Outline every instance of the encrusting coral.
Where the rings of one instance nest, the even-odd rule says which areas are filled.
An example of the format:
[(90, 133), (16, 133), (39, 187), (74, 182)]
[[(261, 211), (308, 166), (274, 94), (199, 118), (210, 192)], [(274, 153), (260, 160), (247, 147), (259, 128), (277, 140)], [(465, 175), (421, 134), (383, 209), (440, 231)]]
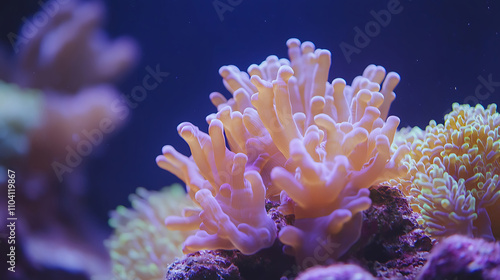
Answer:
[(489, 242), (483, 239), (474, 239), (460, 235), (454, 235), (445, 238), (432, 250), (427, 262), (415, 279), (420, 280), (449, 279), (467, 279), (490, 280), (500, 279), (500, 242)]
[(162, 279), (166, 272), (166, 265), (178, 257), (182, 256), (181, 245), (185, 238), (193, 232), (173, 232), (167, 229), (164, 223), (164, 218), (171, 215), (180, 215), (182, 208), (195, 206), (191, 200), (187, 198), (184, 189), (178, 185), (173, 185), (158, 192), (146, 190), (142, 188), (137, 188), (137, 194), (129, 195), (133, 210), (120, 206), (112, 212), (109, 224), (114, 230), (114, 234), (104, 243), (110, 252), (113, 268), (113, 274), (119, 279), (134, 279), (151, 280)]
[(500, 224), (499, 216), (492, 213), (500, 209), (500, 115), (496, 110), (496, 104), (491, 104), (485, 109), (480, 104), (475, 107), (454, 103), (452, 107), (452, 111), (446, 115), (444, 124), (438, 124), (432, 120), (424, 132), (415, 127), (411, 130), (403, 130), (399, 133), (397, 141), (399, 145), (406, 145), (411, 148), (411, 152), (406, 157), (403, 163), (409, 167), (408, 175), (389, 182), (393, 185), (397, 186), (407, 195), (412, 198), (414, 210), (419, 211), (422, 215), (422, 222), (427, 232), (436, 238), (446, 237), (455, 234), (462, 234), (470, 237), (475, 236), (493, 240), (500, 237), (500, 231), (491, 226)]
[[(248, 255), (273, 244), (276, 232), (275, 224), (267, 217), (263, 198), (277, 199), (279, 193), (284, 214), (295, 214), (295, 225), (283, 227), (279, 234), (280, 241), (287, 245), (287, 251), (295, 256), (301, 266), (306, 267), (319, 263), (328, 263), (342, 255), (359, 237), (362, 219), (361, 211), (369, 209), (370, 203), (368, 187), (406, 173), (406, 166), (398, 164), (408, 150), (404, 145), (394, 151), (390, 148), (400, 120), (396, 117), (387, 117), (390, 104), (395, 96), (393, 91), (400, 79), (396, 73), (386, 74), (384, 67), (369, 65), (361, 76), (355, 78), (350, 87), (341, 79), (336, 79), (331, 83), (327, 82), (330, 65), (330, 51), (315, 48), (311, 42), (300, 43), (297, 39), (289, 39), (288, 44), (290, 61), (271, 56), (261, 64), (250, 66), (247, 74), (234, 66), (223, 66), (220, 71), (225, 86), (234, 96), (228, 100), (219, 93), (212, 93), (210, 97), (219, 112), (208, 116), (209, 134), (202, 133), (193, 124), (185, 123), (179, 125), (178, 132), (189, 144), (192, 154), (189, 158), (176, 152), (171, 146), (165, 146), (157, 161), (159, 166), (173, 173), (186, 183), (189, 194), (203, 210), (189, 211), (185, 217), (170, 217), (166, 219), (167, 228), (181, 230), (199, 230), (186, 240), (184, 252), (189, 252), (204, 249), (237, 249)], [(224, 132), (228, 140), (229, 150), (225, 145)]]

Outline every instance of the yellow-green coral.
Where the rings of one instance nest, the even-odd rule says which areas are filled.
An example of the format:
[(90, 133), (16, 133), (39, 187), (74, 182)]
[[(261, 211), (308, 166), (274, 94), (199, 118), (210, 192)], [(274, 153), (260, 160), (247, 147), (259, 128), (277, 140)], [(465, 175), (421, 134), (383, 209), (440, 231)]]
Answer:
[(425, 231), (436, 237), (448, 236), (452, 233), (457, 234), (461, 234), (469, 236), (473, 235), (472, 228), (473, 221), (478, 218), (475, 212), (475, 199), (471, 192), (466, 191), (464, 179), (455, 180), (452, 176), (445, 171), (444, 167), (437, 157), (433, 164), (429, 165), (424, 172), (418, 173), (413, 185), (419, 186), (412, 190), (412, 195), (416, 195), (416, 200), (420, 202), (417, 206), (422, 215), (422, 219), (418, 221), (426, 226)]
[(136, 194), (129, 195), (132, 205), (132, 209), (121, 206), (111, 213), (110, 226), (115, 229), (114, 233), (105, 243), (110, 253), (113, 266), (113, 273), (117, 279), (138, 280), (156, 280), (164, 278), (166, 268), (175, 258), (182, 256), (181, 244), (192, 232), (171, 231), (167, 229), (164, 223), (165, 218), (172, 215), (180, 215), (183, 208), (194, 206), (180, 185), (174, 185), (159, 191), (148, 191), (143, 188), (138, 188)]
[(438, 124), (432, 120), (424, 132), (415, 127), (412, 131), (404, 130), (397, 137), (399, 143), (405, 142), (413, 150), (404, 160), (409, 169), (408, 175), (404, 178), (389, 181), (392, 185), (397, 185), (408, 195), (413, 198), (414, 209), (421, 211), (427, 232), (436, 237), (447, 236), (456, 233), (492, 238), (491, 223), (499, 223), (498, 215), (492, 215), (492, 209), (499, 207), (500, 189), (500, 116), (496, 110), (496, 104), (491, 104), (485, 109), (480, 104), (475, 107), (454, 103), (452, 112), (446, 115), (444, 124)]
[(41, 93), (35, 90), (27, 89), (23, 89), (13, 84), (8, 84), (0, 81), (0, 165), (4, 164), (5, 161), (12, 157), (23, 155), (28, 151), (29, 145), (29, 139), (28, 134), (31, 130), (39, 125), (42, 113), (43, 101)]

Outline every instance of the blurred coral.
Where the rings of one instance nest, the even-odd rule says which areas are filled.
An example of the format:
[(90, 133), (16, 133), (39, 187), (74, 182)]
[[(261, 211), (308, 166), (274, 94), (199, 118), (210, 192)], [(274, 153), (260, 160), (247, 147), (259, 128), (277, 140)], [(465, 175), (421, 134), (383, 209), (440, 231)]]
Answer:
[[(99, 2), (82, 2), (74, 0), (62, 1), (52, 0), (44, 5), (54, 8), (44, 25), (36, 27), (29, 21), (23, 26), (15, 44), (16, 56), (8, 58), (3, 52), (0, 67), (4, 73), (2, 78), (21, 87), (41, 90), (41, 109), (38, 125), (25, 133), (30, 139), (27, 165), (32, 174), (52, 172), (54, 159), (65, 158), (68, 145), (74, 148), (80, 139), (73, 137), (85, 130), (90, 131), (99, 127), (104, 119), (114, 127), (120, 127), (128, 114), (128, 108), (124, 105), (120, 106), (121, 96), (113, 84), (136, 64), (138, 56), (138, 47), (132, 39), (126, 37), (110, 40), (101, 28), (105, 11), (103, 4)], [(19, 105), (22, 110), (28, 111), (30, 103)]]
[(82, 89), (92, 85), (114, 82), (135, 65), (138, 49), (135, 42), (131, 39), (124, 37), (113, 40), (109, 40), (101, 28), (106, 13), (103, 4), (95, 1), (89, 2), (83, 2), (74, 0), (60, 1), (54, 0), (46, 4), (56, 6), (57, 10), (46, 24), (41, 27), (36, 27), (28, 22), (21, 28), (20, 38), (16, 44), (19, 49), (13, 80), (21, 86), (41, 89), (45, 91), (52, 91), (68, 93), (75, 93)]
[[(28, 153), (30, 142), (28, 135), (30, 131), (39, 126), (42, 113), (42, 95), (40, 91), (22, 89), (14, 84), (7, 84), (0, 81), (0, 166), (4, 166), (10, 160), (15, 157), (19, 157), (24, 156)], [(1, 177), (0, 182), (4, 182)]]
[[(109, 260), (101, 243), (105, 231), (90, 217), (84, 198), (86, 186), (79, 167), (81, 159), (62, 169), (57, 169), (57, 163), (68, 159), (71, 149), (77, 149), (83, 133), (91, 133), (103, 127), (103, 121), (109, 127), (118, 128), (123, 124), (128, 114), (128, 106), (119, 104), (121, 96), (114, 84), (135, 65), (138, 58), (138, 48), (133, 40), (126, 37), (110, 40), (101, 28), (105, 11), (102, 3), (71, 0), (63, 1), (52, 0), (44, 3), (43, 8), (52, 7), (50, 14), (45, 14), (45, 24), (34, 26), (28, 19), (22, 28), (14, 46), (17, 55), (10, 57), (2, 52), (0, 56), (0, 76), (7, 82), (20, 87), (0, 84), (0, 135), (6, 135), (10, 141), (16, 140), (16, 145), (3, 141), (0, 148), (9, 150), (2, 153), (1, 165), (5, 165), (23, 174), (17, 183), (23, 186), (16, 191), (17, 214), (24, 218), (18, 222), (18, 236), (23, 239), (23, 253), (31, 266), (71, 270), (104, 277), (109, 271)], [(107, 135), (101, 131), (99, 137), (95, 136), (92, 145), (98, 145)]]
[(31, 167), (40, 172), (46, 172), (50, 170), (39, 170), (47, 167), (54, 169), (52, 165), (54, 158), (62, 158), (68, 152), (65, 148), (69, 145), (75, 147), (79, 140), (73, 136), (78, 135), (85, 129), (89, 131), (100, 127), (100, 122), (106, 118), (114, 127), (120, 127), (129, 111), (126, 106), (118, 106), (114, 103), (120, 100), (120, 94), (112, 84), (120, 78), (136, 64), (138, 49), (134, 41), (126, 37), (110, 40), (101, 28), (105, 12), (104, 6), (99, 2), (84, 2), (69, 0), (64, 2), (52, 1), (46, 4), (56, 6), (57, 10), (46, 24), (40, 27), (30, 26), (29, 21), (23, 26), (16, 47), (20, 50), (14, 59), (9, 81), (24, 87), (40, 89), (44, 92), (44, 111), (41, 125), (31, 133), (32, 145), (29, 162)]
[(173, 262), (175, 258), (182, 256), (181, 243), (193, 232), (173, 232), (167, 229), (164, 223), (164, 218), (173, 215), (180, 215), (183, 208), (195, 206), (180, 185), (173, 185), (160, 191), (148, 191), (142, 188), (137, 188), (137, 194), (130, 195), (132, 210), (121, 206), (111, 213), (110, 226), (114, 229), (114, 233), (105, 243), (110, 253), (113, 266), (113, 273), (117, 279), (149, 279), (154, 280), (164, 278), (166, 271), (166, 264)]
[[(203, 249), (237, 249), (250, 254), (272, 245), (274, 228), (265, 215), (264, 196), (276, 200), (279, 193), (282, 201), (281, 210), (286, 214), (295, 214), (295, 225), (284, 227), (279, 233), (280, 241), (289, 246), (286, 251), (296, 256), (298, 262), (305, 267), (319, 263), (329, 262), (341, 256), (359, 237), (362, 219), (361, 212), (370, 206), (368, 187), (401, 175), (407, 170), (398, 164), (408, 150), (404, 145), (395, 150), (390, 149), (399, 121), (397, 117), (387, 117), (390, 104), (395, 96), (393, 91), (399, 80), (397, 73), (386, 74), (384, 67), (369, 65), (361, 77), (355, 78), (351, 86), (347, 86), (344, 80), (336, 79), (331, 83), (327, 82), (330, 63), (330, 51), (315, 48), (311, 42), (300, 43), (297, 39), (289, 39), (288, 44), (290, 61), (271, 56), (259, 66), (251, 65), (246, 73), (233, 66), (224, 66), (219, 71), (228, 90), (234, 95), (228, 101), (220, 92), (209, 95), (218, 112), (207, 117), (209, 136), (188, 123), (179, 124), (178, 132), (191, 147), (191, 158), (181, 155), (170, 146), (163, 147), (163, 155), (157, 158), (158, 165), (176, 175), (186, 183), (191, 197), (204, 209), (200, 212), (191, 212), (184, 218), (171, 217), (166, 220), (168, 227), (179, 230), (198, 229), (197, 235), (186, 239), (185, 253)], [(225, 146), (224, 131), (230, 148)]]
[(92, 145), (98, 146), (110, 132), (103, 130), (103, 126), (113, 130), (123, 125), (125, 118), (123, 114), (128, 112), (128, 108), (124, 106), (117, 110), (112, 104), (119, 99), (120, 93), (111, 85), (103, 84), (85, 88), (75, 94), (69, 95), (50, 92), (45, 92), (43, 96), (44, 104), (39, 126), (28, 132), (31, 140), (30, 151), (28, 155), (28, 166), (33, 172), (53, 173), (59, 182), (75, 168), (69, 164), (67, 157), (71, 150), (78, 151), (78, 144), (89, 135), (94, 138)]
[(414, 209), (422, 213), (422, 222), (425, 226), (427, 232), (437, 238), (458, 234), (480, 237), (492, 240), (500, 237), (498, 215), (492, 214), (500, 209), (500, 117), (495, 104), (490, 104), (486, 110), (480, 105), (472, 107), (455, 103), (452, 107), (452, 111), (446, 115), (444, 124), (438, 124), (434, 121), (430, 122), (425, 131), (415, 128), (411, 130), (405, 129), (396, 137), (398, 145), (411, 147), (411, 153), (405, 158), (404, 163), (409, 169), (409, 174), (399, 179), (390, 181), (391, 184), (397, 186), (412, 199)]

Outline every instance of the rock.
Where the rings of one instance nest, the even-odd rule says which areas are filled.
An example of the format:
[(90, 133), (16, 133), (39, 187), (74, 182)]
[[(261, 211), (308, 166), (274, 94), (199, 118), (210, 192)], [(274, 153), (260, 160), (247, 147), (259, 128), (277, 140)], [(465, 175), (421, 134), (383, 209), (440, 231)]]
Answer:
[(199, 279), (222, 280), (240, 280), (242, 279), (240, 275), (239, 270), (225, 255), (221, 255), (215, 251), (198, 251), (200, 252), (193, 253), (186, 256), (183, 259), (177, 260), (168, 267), (166, 278), (168, 280), (182, 280), (186, 279), (194, 280)]
[(482, 239), (474, 239), (459, 235), (453, 235), (443, 240), (432, 250), (427, 263), (418, 276), (416, 280), (437, 280), (441, 279), (468, 280), (496, 280), (500, 279), (500, 242), (488, 242)]
[(364, 218), (361, 237), (340, 260), (344, 262), (359, 264), (380, 279), (414, 279), (418, 272), (425, 263), (428, 252), (432, 248), (433, 242), (424, 232), (417, 220), (419, 214), (413, 212), (407, 200), (398, 188), (381, 186), (370, 188), (370, 197), (372, 201), (372, 206), (364, 212)]

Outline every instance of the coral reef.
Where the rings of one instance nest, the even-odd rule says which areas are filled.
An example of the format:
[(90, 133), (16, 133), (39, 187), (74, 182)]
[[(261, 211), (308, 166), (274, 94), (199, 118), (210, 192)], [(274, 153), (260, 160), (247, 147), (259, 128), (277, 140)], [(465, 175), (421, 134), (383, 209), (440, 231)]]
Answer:
[[(403, 174), (407, 170), (399, 162), (407, 151), (405, 145), (394, 151), (390, 147), (400, 119), (387, 116), (390, 104), (396, 95), (392, 92), (400, 78), (394, 73), (385, 74), (385, 68), (373, 65), (368, 66), (362, 76), (355, 78), (351, 86), (347, 86), (343, 79), (335, 79), (331, 84), (327, 81), (330, 64), (330, 51), (315, 48), (311, 42), (300, 43), (297, 39), (289, 39), (288, 44), (290, 61), (270, 56), (262, 64), (250, 66), (246, 74), (234, 66), (224, 66), (219, 71), (226, 87), (234, 96), (228, 100), (219, 93), (212, 93), (210, 97), (219, 112), (208, 116), (209, 134), (202, 133), (190, 123), (179, 124), (178, 131), (190, 146), (192, 157), (182, 156), (170, 146), (163, 147), (163, 155), (157, 158), (158, 165), (182, 179), (188, 187), (190, 195), (204, 209), (183, 218), (169, 217), (166, 221), (168, 228), (180, 230), (199, 229), (196, 234), (185, 241), (185, 252), (207, 249), (238, 249), (248, 255), (273, 244), (275, 231), (274, 224), (265, 216), (264, 197), (273, 198), (280, 193), (284, 214), (295, 214), (295, 223), (280, 230), (279, 240), (287, 245), (287, 251), (295, 256), (302, 267), (329, 262), (343, 255), (358, 238), (361, 230), (362, 212), (370, 207), (368, 187)], [(334, 246), (334, 250), (325, 251), (324, 247)], [(230, 148), (225, 146), (224, 131)]]
[(158, 192), (148, 191), (142, 188), (137, 188), (137, 194), (130, 195), (130, 199), (133, 210), (120, 206), (111, 213), (110, 225), (114, 230), (114, 234), (104, 243), (110, 252), (113, 269), (113, 274), (119, 279), (162, 279), (165, 274), (165, 264), (170, 263), (177, 257), (182, 257), (181, 245), (184, 240), (192, 232), (173, 232), (166, 229), (164, 222), (165, 217), (172, 215), (180, 215), (183, 208), (195, 206), (186, 196), (184, 189), (179, 185), (173, 185)]
[[(219, 71), (226, 89), (233, 95), (229, 100), (216, 91), (209, 95), (218, 112), (207, 116), (208, 134), (188, 122), (179, 124), (177, 131), (189, 146), (192, 155), (186, 156), (167, 145), (156, 159), (158, 166), (174, 174), (186, 184), (188, 196), (197, 207), (186, 208), (182, 215), (164, 217), (166, 228), (189, 233), (183, 245), (184, 258), (175, 261), (167, 269), (166, 279), (278, 279), (324, 279), (414, 279), (425, 264), (432, 248), (442, 238), (455, 233), (493, 239), (497, 231), (491, 228), (500, 195), (498, 179), (499, 163), (499, 118), (494, 104), (486, 108), (454, 104), (452, 112), (446, 116), (444, 125), (432, 121), (424, 132), (418, 128), (397, 130), (399, 118), (387, 115), (400, 77), (395, 73), (388, 73), (380, 66), (370, 65), (348, 86), (342, 78), (327, 82), (331, 54), (326, 50), (316, 49), (312, 43), (290, 39), (287, 43), (290, 60), (270, 56), (259, 65), (251, 65), (245, 73), (234, 66), (222, 66)], [(426, 265), (421, 275), (431, 275), (440, 264)], [(284, 254), (294, 256), (295, 264), (283, 264)], [(128, 263), (132, 257), (121, 252), (122, 263)], [(469, 275), (469, 271), (457, 271), (458, 275)], [(439, 257), (441, 248), (431, 254)], [(485, 267), (488, 275), (496, 272)]]
[(480, 105), (472, 107), (455, 103), (451, 112), (445, 116), (445, 124), (438, 124), (434, 121), (430, 122), (425, 131), (415, 128), (411, 130), (402, 130), (395, 141), (401, 146), (411, 147), (411, 153), (405, 158), (404, 163), (410, 170), (407, 176), (394, 180), (390, 180), (390, 184), (397, 186), (407, 195), (412, 198), (414, 209), (422, 214), (422, 222), (425, 226), (425, 230), (437, 239), (454, 234), (462, 234), (470, 237), (475, 236), (493, 240), (500, 237), (500, 229), (494, 229), (492, 233), (492, 225), (499, 225), (498, 215), (491, 215), (500, 208), (500, 116), (496, 110), (496, 105), (491, 103), (486, 110)]
[[(408, 203), (399, 190), (387, 187), (370, 188), (370, 198), (373, 202), (370, 208), (364, 212), (364, 216), (361, 237), (339, 261), (359, 265), (380, 279), (414, 279), (420, 268), (424, 265), (428, 252), (432, 246), (430, 238), (425, 235), (415, 219), (418, 214), (413, 213)], [(201, 278), (205, 275), (210, 275), (217, 279), (293, 279), (305, 269), (296, 265), (294, 259), (282, 253), (283, 244), (277, 240), (273, 246), (262, 250), (252, 255), (246, 255), (237, 250), (204, 250), (186, 255), (168, 266), (166, 279), (196, 279)], [(279, 203), (268, 201), (266, 207), (268, 214), (275, 222), (279, 231), (284, 226), (294, 224), (293, 215), (285, 216), (279, 211)], [(121, 254), (122, 263), (132, 263), (138, 260), (127, 254)], [(128, 275), (137, 275), (136, 268), (128, 266)], [(116, 243), (123, 248), (119, 251), (125, 252), (131, 248), (124, 243)], [(141, 255), (143, 263), (155, 263), (147, 256)]]
[(465, 279), (488, 280), (500, 279), (500, 243), (496, 242), (488, 242), (482, 239), (472, 239), (464, 236), (454, 235), (443, 240), (432, 250), (429, 258), (426, 264), (416, 279), (421, 280), (446, 279)]

